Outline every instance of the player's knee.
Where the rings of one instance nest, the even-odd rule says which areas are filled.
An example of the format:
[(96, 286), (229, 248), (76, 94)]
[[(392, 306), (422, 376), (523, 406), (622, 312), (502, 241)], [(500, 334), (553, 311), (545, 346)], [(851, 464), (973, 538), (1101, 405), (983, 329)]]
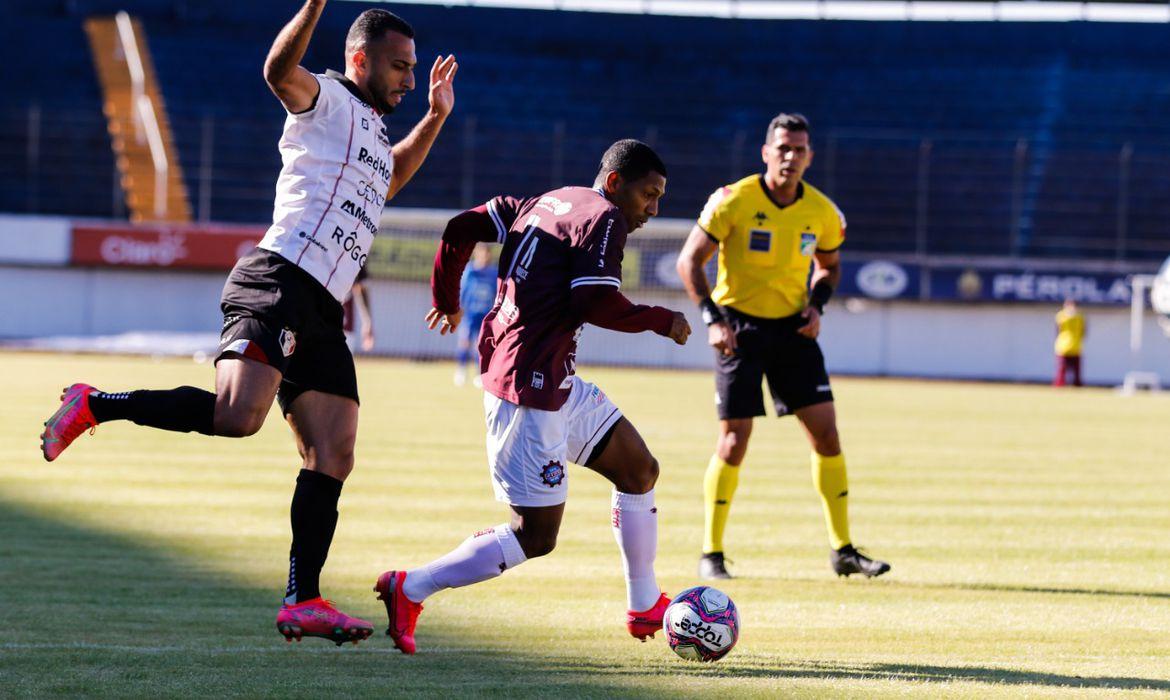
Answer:
[(525, 554), (529, 559), (548, 555), (554, 550), (557, 542), (557, 537), (555, 533), (536, 533), (519, 531), (517, 537)]
[(720, 439), (718, 448), (719, 456), (723, 461), (735, 464), (741, 463), (746, 452), (748, 444), (749, 433), (745, 431), (733, 429), (723, 434)]
[(840, 453), (840, 441), (837, 429), (833, 424), (814, 431), (813, 435), (814, 448), (818, 454), (827, 455), (835, 455)]
[(255, 409), (244, 407), (221, 407), (217, 405), (214, 418), (214, 426), (216, 435), (228, 437), (247, 437), (253, 435), (259, 431), (263, 425), (267, 413), (267, 409)]
[(310, 448), (306, 457), (306, 467), (326, 474), (342, 481), (352, 472), (354, 465), (354, 443), (352, 439), (341, 437), (321, 445)]

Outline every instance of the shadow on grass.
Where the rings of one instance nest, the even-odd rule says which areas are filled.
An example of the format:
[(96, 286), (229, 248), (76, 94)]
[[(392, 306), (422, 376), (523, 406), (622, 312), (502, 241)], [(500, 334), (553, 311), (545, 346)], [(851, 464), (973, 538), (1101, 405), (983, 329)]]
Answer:
[(1147, 688), (1170, 690), (1170, 681), (1119, 677), (1082, 677), (994, 668), (925, 666), (910, 664), (839, 664), (740, 656), (711, 667), (682, 663), (666, 651), (646, 661), (614, 660), (611, 648), (590, 659), (579, 653), (582, 642), (550, 640), (540, 653), (517, 651), (508, 641), (513, 630), (492, 631), (436, 620), (427, 625), (425, 651), (414, 657), (401, 656), (381, 636), (358, 647), (338, 648), (320, 639), (286, 646), (273, 626), (280, 590), (249, 585), (165, 549), (127, 536), (75, 526), (56, 514), (50, 516), (0, 498), (0, 629), (0, 682), (3, 696), (213, 696), (282, 697), (358, 696), (643, 697), (708, 694), (723, 678), (771, 680), (754, 690), (765, 695), (777, 679), (842, 681), (957, 682), (1120, 689)]

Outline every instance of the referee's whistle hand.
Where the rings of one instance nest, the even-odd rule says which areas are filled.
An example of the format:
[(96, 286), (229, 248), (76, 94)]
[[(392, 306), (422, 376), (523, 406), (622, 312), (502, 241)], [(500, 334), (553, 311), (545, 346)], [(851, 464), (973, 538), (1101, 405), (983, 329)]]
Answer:
[(799, 334), (812, 339), (816, 339), (819, 335), (820, 321), (820, 313), (812, 306), (805, 308), (801, 315), (807, 319), (807, 323), (796, 331)]
[(708, 343), (719, 352), (725, 356), (730, 356), (735, 353), (737, 346), (735, 334), (728, 323), (724, 322), (717, 322), (708, 326)]

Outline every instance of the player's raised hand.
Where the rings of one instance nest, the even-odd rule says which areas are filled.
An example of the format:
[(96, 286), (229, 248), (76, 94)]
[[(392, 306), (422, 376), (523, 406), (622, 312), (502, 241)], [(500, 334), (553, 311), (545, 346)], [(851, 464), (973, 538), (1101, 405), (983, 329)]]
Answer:
[(725, 356), (730, 356), (734, 354), (737, 348), (737, 343), (735, 333), (726, 321), (719, 321), (708, 326), (708, 344)]
[(821, 316), (815, 307), (809, 306), (802, 311), (801, 316), (808, 320), (805, 325), (797, 329), (797, 333), (809, 338), (814, 339), (819, 335), (820, 321)]
[(684, 314), (680, 312), (673, 312), (673, 317), (670, 332), (668, 336), (679, 345), (684, 345), (691, 334), (692, 330)]
[(429, 100), (431, 111), (444, 118), (450, 114), (453, 108), (455, 99), (453, 81), (458, 68), (458, 64), (454, 55), (449, 55), (445, 58), (441, 55), (436, 57), (435, 62), (430, 72), (429, 89)]
[(441, 335), (445, 335), (449, 333), (454, 333), (458, 327), (462, 316), (462, 310), (449, 314), (433, 308), (425, 315), (425, 322), (429, 330), (435, 330), (437, 326)]

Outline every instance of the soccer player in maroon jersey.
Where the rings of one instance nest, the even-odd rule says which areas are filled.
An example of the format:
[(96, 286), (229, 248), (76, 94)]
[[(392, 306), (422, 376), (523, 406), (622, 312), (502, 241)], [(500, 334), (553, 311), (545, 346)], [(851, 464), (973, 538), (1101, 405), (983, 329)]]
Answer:
[(415, 653), (414, 631), (423, 600), (438, 591), (486, 581), (532, 558), (549, 554), (555, 545), (567, 494), (567, 462), (577, 462), (613, 482), (612, 525), (623, 559), (629, 608), (627, 627), (631, 635), (644, 640), (660, 629), (669, 598), (658, 587), (653, 568), (657, 545), (657, 520), (654, 491), (659, 466), (636, 430), (599, 388), (573, 374), (577, 341), (584, 323), (624, 332), (652, 331), (684, 345), (691, 330), (682, 312), (634, 304), (620, 293), (621, 265), (627, 234), (655, 216), (666, 184), (666, 167), (650, 147), (633, 139), (614, 143), (605, 153), (593, 188), (565, 187), (525, 200), (501, 195), (450, 220), (436, 255), (432, 279), (433, 308), (426, 317), (429, 328), (452, 333), (460, 322), (459, 287), (462, 272), (477, 241), (502, 244), (496, 302), (484, 321), (479, 345), (485, 401), (488, 455), (496, 497), (511, 507), (511, 522), (477, 532), (445, 556), (417, 569), (383, 572), (375, 588), (388, 611), (390, 635), (402, 653)]

